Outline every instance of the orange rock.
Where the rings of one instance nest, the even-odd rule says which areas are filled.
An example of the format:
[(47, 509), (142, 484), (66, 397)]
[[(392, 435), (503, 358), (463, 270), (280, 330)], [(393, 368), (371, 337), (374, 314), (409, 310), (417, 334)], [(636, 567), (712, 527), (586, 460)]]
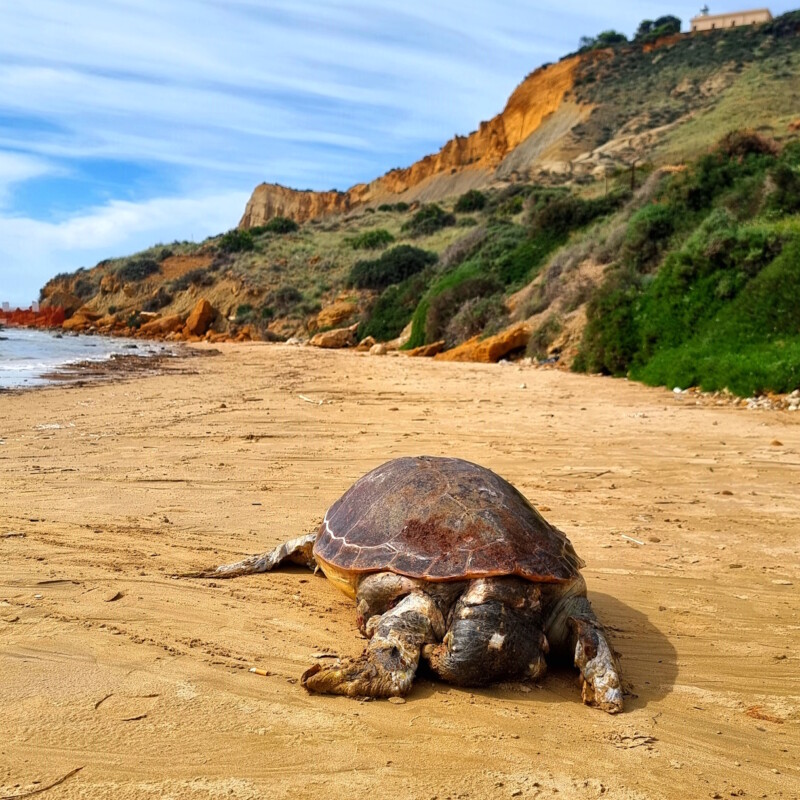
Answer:
[(155, 335), (163, 335), (175, 332), (180, 330), (184, 327), (183, 317), (177, 314), (169, 316), (155, 319), (142, 325), (139, 330), (141, 334), (148, 336)]
[(341, 327), (353, 317), (359, 311), (358, 307), (354, 302), (345, 300), (340, 300), (322, 309), (318, 314), (316, 318), (316, 330)]
[(77, 313), (67, 319), (66, 319), (62, 325), (62, 329), (71, 332), (81, 332), (86, 330), (93, 323), (81, 314)]
[(209, 327), (216, 313), (208, 300), (202, 298), (197, 303), (186, 321), (185, 332), (188, 335), (201, 336), (205, 334)]
[(434, 357), (438, 360), (449, 361), (495, 363), (511, 352), (526, 346), (531, 334), (531, 328), (525, 323), (520, 323), (504, 330), (496, 335), (482, 340), (477, 336), (450, 350), (441, 353)]
[(89, 307), (84, 305), (79, 308), (74, 314), (79, 315), (92, 322), (99, 320), (103, 315), (102, 313), (95, 310)]
[(341, 328), (317, 334), (310, 340), (310, 344), (317, 347), (333, 349), (350, 347), (356, 345), (356, 338), (357, 324), (346, 328)]
[(800, 131), (800, 119), (796, 119), (789, 124), (789, 130), (795, 132)]
[(445, 349), (445, 340), (440, 341), (406, 351), (406, 355), (413, 357), (432, 357), (437, 355)]
[(356, 349), (361, 352), (367, 352), (376, 344), (376, 340), (372, 336), (368, 336), (361, 340), (358, 345)]

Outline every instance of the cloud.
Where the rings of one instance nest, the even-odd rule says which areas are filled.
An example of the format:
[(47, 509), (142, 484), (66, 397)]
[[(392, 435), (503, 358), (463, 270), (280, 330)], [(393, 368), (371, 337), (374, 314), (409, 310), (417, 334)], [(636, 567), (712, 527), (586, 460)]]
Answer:
[(233, 227), (238, 221), (248, 197), (247, 192), (228, 192), (204, 197), (168, 197), (152, 199), (141, 203), (114, 201), (58, 222), (45, 222), (30, 218), (0, 216), (0, 300), (7, 300), (16, 305), (27, 306), (48, 279), (59, 272), (72, 271), (82, 266), (91, 266), (106, 257), (126, 255), (159, 242), (188, 239), (197, 241)]
[(59, 168), (49, 161), (23, 153), (0, 150), (0, 208), (9, 201), (11, 188), (16, 184), (29, 180), (59, 173)]

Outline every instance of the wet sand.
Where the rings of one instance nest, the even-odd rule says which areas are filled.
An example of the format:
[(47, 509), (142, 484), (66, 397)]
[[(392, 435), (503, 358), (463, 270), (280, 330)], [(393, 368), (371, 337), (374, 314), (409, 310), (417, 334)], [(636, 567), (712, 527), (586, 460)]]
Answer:
[[(193, 359), (188, 372), (64, 386), (0, 396), (0, 709), (0, 797), (23, 795), (70, 776), (41, 796), (56, 798), (359, 798), (373, 793), (394, 798), (554, 797), (567, 798), (798, 798), (800, 792), (800, 414), (695, 406), (691, 400), (626, 382), (511, 366), (454, 364), (267, 345), (229, 345), (221, 357)], [(583, 706), (572, 670), (553, 669), (539, 685), (513, 684), (472, 692), (421, 678), (404, 705), (307, 695), (296, 679), (320, 654), (356, 655), (362, 648), (351, 602), (327, 582), (299, 569), (229, 581), (174, 581), (176, 572), (228, 562), (316, 528), (328, 506), (360, 475), (390, 457), (419, 453), (460, 456), (488, 466), (516, 484), (572, 541), (584, 560), (591, 599), (613, 638), (629, 688), (626, 713), (613, 717)]]

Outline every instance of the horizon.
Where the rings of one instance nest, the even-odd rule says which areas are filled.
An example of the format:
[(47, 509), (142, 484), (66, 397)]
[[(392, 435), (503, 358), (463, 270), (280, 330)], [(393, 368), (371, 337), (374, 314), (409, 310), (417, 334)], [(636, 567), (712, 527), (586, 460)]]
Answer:
[[(608, 11), (574, 0), (554, 6), (525, 6), (516, 0), (491, 8), (463, 8), (451, 2), (435, 8), (392, 0), (377, 10), (360, 0), (345, 0), (334, 7), (312, 3), (181, 1), (166, 10), (149, 0), (111, 7), (89, 0), (65, 5), (46, 0), (35, 9), (7, 9), (4, 20), (9, 40), (0, 72), (0, 301), (27, 308), (48, 278), (162, 242), (198, 241), (236, 226), (254, 187), (263, 182), (313, 190), (344, 189), (413, 163), (500, 112), (515, 87), (534, 69), (576, 50), (580, 37), (613, 28), (631, 36), (642, 19), (671, 14), (681, 17), (685, 31), (698, 3), (623, 3)], [(726, 3), (725, 12), (752, 8), (752, 3)], [(788, 3), (769, 7), (775, 17), (791, 9)]]

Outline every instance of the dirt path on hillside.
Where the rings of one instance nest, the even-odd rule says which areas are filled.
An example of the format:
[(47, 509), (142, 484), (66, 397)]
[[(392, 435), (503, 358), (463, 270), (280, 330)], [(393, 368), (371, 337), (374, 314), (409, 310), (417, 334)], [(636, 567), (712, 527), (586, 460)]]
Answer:
[[(192, 360), (196, 372), (0, 396), (0, 798), (43, 788), (82, 767), (42, 798), (440, 798), (800, 798), (800, 414), (695, 407), (667, 392), (618, 381), (498, 365), (464, 365), (266, 345), (228, 346), (220, 357)], [(583, 706), (571, 671), (552, 671), (539, 686), (516, 684), (472, 692), (421, 679), (404, 705), (307, 695), (296, 679), (322, 653), (353, 655), (361, 651), (351, 602), (326, 581), (299, 570), (227, 581), (173, 581), (173, 572), (227, 562), (315, 528), (328, 505), (361, 474), (394, 455), (456, 455), (484, 464), (510, 480), (568, 535), (588, 565), (584, 572), (595, 608), (611, 630), (631, 692), (625, 714), (613, 718)]]

